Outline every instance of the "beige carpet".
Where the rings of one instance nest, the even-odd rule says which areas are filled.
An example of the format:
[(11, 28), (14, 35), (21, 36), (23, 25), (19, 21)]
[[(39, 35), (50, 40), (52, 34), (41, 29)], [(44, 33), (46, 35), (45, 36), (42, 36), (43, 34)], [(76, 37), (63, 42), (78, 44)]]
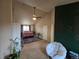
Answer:
[(42, 40), (28, 44), (25, 44), (22, 50), (22, 51), (20, 59), (49, 59), (47, 55), (46, 56), (46, 52), (45, 49), (48, 42), (44, 40)]

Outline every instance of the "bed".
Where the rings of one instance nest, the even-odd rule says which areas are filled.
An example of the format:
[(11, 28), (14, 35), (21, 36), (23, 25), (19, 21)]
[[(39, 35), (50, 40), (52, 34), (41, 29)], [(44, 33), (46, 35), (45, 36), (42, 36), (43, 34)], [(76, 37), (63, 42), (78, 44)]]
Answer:
[(22, 34), (23, 38), (32, 37), (34, 36), (34, 33), (31, 31), (24, 31)]

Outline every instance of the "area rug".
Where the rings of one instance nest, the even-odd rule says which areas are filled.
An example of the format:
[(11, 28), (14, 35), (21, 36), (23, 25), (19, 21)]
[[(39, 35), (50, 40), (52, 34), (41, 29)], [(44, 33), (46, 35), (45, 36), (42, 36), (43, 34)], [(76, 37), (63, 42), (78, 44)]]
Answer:
[(35, 38), (33, 37), (29, 38), (27, 38), (23, 39), (24, 43), (25, 44), (38, 41), (42, 39)]

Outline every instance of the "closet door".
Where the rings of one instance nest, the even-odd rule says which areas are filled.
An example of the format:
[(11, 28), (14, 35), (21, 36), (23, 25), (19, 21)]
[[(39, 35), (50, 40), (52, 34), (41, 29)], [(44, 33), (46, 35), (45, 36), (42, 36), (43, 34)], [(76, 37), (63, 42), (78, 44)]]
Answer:
[(65, 47), (69, 50), (77, 51), (78, 53), (79, 47), (78, 49), (79, 45), (78, 47), (79, 43), (79, 3), (73, 3), (75, 4), (70, 4), (56, 7), (55, 10), (55, 41), (61, 42)]
[[(71, 12), (70, 13), (70, 8), (66, 6), (59, 6), (61, 7), (56, 7), (56, 12), (55, 17), (56, 15), (55, 20), (56, 20), (55, 23), (55, 41), (61, 42), (65, 47), (66, 45), (66, 48), (70, 50), (71, 48), (70, 49), (70, 44), (72, 44), (72, 42), (70, 41), (74, 40), (74, 36), (73, 29), (74, 20), (72, 19), (70, 14)], [(65, 43), (65, 44), (64, 45), (64, 43)]]
[(43, 39), (46, 40), (47, 40), (47, 36), (49, 36), (47, 34), (48, 30), (47, 25), (44, 25), (43, 28)]
[(76, 3), (71, 6), (73, 6), (72, 17), (73, 21), (74, 19), (74, 35), (75, 33), (74, 37), (75, 39), (71, 42), (73, 42), (72, 46), (74, 47), (71, 49), (79, 53), (79, 2), (77, 3)]

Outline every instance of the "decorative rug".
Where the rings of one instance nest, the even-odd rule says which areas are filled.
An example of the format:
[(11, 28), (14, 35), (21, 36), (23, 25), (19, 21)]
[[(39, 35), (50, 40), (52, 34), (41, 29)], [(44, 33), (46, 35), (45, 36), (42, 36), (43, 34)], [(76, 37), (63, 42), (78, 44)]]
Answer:
[(23, 39), (24, 44), (25, 44), (37, 41), (42, 40), (37, 38), (32, 37), (31, 38), (27, 38)]

